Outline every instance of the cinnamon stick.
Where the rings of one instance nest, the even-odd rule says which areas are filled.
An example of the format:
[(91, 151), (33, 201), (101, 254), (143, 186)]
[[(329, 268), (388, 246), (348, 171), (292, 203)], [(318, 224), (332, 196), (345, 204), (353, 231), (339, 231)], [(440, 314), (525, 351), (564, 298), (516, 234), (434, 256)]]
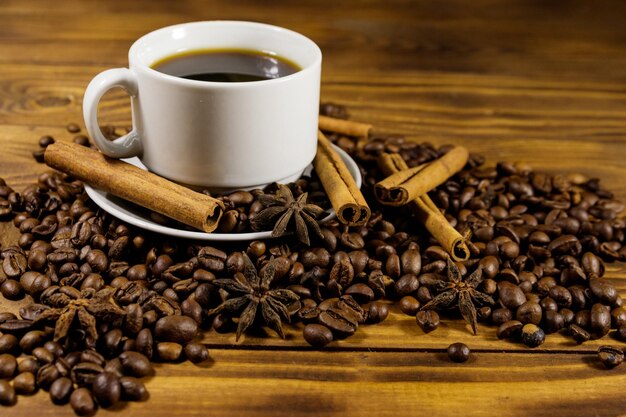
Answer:
[(348, 120), (333, 118), (327, 116), (319, 115), (319, 119), (318, 123), (320, 130), (338, 133), (349, 136), (361, 137), (362, 138), (367, 138), (372, 127), (372, 125)]
[(80, 145), (58, 142), (47, 147), (44, 156), (46, 164), (51, 167), (66, 173), (88, 184), (185, 224), (207, 232), (213, 232), (217, 227), (224, 207), (221, 201), (194, 191), (122, 161), (109, 158), (97, 151)]
[(467, 149), (461, 146), (456, 146), (440, 158), (432, 162), (425, 166), (419, 166), (405, 170), (401, 170), (389, 176), (374, 186), (374, 192), (377, 199), (383, 204), (395, 206), (402, 206), (433, 189), (444, 182), (454, 174), (462, 169), (465, 165), (469, 157), (469, 153)]
[[(466, 238), (461, 235), (457, 230), (453, 228), (428, 195), (425, 193), (415, 198), (410, 202), (414, 209), (419, 220), (431, 234), (451, 256), (456, 261), (463, 261), (469, 259), (470, 253), (466, 243)], [(378, 163), (383, 174), (389, 176), (409, 170), (403, 158), (398, 154), (383, 153), (379, 156)], [(421, 170), (424, 172), (425, 168)]]
[(331, 203), (337, 214), (338, 218), (342, 223), (350, 225), (363, 225), (370, 219), (371, 212), (364, 198), (350, 173), (338, 154), (334, 151), (329, 140), (319, 130), (318, 139), (317, 152), (313, 164), (316, 172), (325, 190), (329, 197)]

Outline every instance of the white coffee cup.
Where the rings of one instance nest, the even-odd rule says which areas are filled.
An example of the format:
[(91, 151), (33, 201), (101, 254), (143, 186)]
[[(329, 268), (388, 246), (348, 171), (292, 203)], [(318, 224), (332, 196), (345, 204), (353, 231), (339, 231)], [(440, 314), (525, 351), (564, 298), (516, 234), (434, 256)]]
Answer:
[[(293, 31), (266, 24), (238, 21), (207, 21), (181, 24), (156, 30), (138, 39), (129, 49), (129, 68), (109, 69), (97, 75), (90, 83), (85, 93), (83, 107), (85, 124), (92, 139), (105, 155), (115, 158), (138, 157), (149, 170), (174, 181), (192, 186), (211, 188), (249, 188), (275, 182), (289, 182), (297, 179), (314, 158), (316, 150), (321, 64), (321, 51), (313, 41)], [(165, 74), (150, 67), (157, 61), (182, 52), (212, 48), (245, 49), (267, 52), (286, 58), (301, 67), (299, 71), (279, 78), (250, 82), (212, 82), (192, 80)], [(113, 141), (106, 140), (99, 127), (97, 111), (99, 101), (106, 92), (115, 87), (123, 87), (131, 97), (133, 126), (130, 133)]]

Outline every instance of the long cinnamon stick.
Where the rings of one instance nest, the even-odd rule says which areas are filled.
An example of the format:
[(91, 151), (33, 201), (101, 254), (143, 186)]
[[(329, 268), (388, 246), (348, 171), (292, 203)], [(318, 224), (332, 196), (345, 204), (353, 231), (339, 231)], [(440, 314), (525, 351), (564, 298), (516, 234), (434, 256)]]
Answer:
[[(466, 243), (466, 239), (455, 229), (450, 224), (426, 193), (411, 200), (411, 203), (419, 220), (455, 261), (463, 261), (469, 259), (470, 253)], [(406, 163), (402, 157), (398, 154), (383, 153), (379, 156), (378, 163), (380, 168), (384, 175), (391, 175), (408, 170)]]
[(222, 202), (213, 198), (186, 188), (156, 175), (119, 160), (106, 157), (100, 152), (80, 145), (60, 142), (47, 146), (44, 157), (46, 164), (51, 167), (66, 173), (88, 184), (146, 208), (206, 232), (213, 232), (217, 227), (224, 207)]
[(372, 125), (348, 120), (333, 118), (327, 116), (319, 115), (318, 123), (320, 130), (338, 133), (349, 136), (353, 136), (367, 138), (372, 127)]
[(370, 219), (371, 211), (350, 173), (338, 154), (333, 150), (329, 140), (319, 131), (318, 138), (317, 153), (313, 162), (315, 170), (321, 182), (340, 221), (345, 224), (352, 225), (361, 225), (366, 223)]
[(374, 192), (377, 199), (383, 204), (395, 206), (402, 206), (433, 189), (444, 182), (455, 173), (461, 170), (465, 165), (468, 159), (469, 154), (467, 149), (461, 146), (456, 146), (440, 158), (425, 166), (420, 166), (405, 170), (398, 171), (394, 174), (389, 176), (375, 185)]

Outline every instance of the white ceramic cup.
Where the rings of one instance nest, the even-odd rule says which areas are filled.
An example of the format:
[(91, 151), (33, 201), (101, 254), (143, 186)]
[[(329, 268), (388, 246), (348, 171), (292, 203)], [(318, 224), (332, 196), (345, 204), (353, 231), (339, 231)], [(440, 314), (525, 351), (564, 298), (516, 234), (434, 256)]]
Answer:
[[(90, 136), (105, 155), (116, 158), (138, 157), (149, 170), (174, 181), (188, 185), (216, 189), (250, 188), (274, 182), (288, 182), (297, 179), (314, 158), (316, 152), (321, 64), (321, 51), (313, 41), (293, 31), (266, 24), (238, 21), (208, 21), (182, 24), (158, 29), (138, 39), (129, 49), (129, 67), (106, 70), (95, 77), (86, 89), (83, 105), (84, 120)], [(150, 67), (167, 56), (209, 48), (232, 49), (249, 49), (272, 53), (294, 62), (302, 70), (279, 78), (250, 82), (212, 82), (192, 80), (165, 74)], [(113, 141), (106, 140), (98, 125), (98, 104), (103, 95), (113, 87), (123, 87), (131, 97), (133, 127), (130, 133)]]

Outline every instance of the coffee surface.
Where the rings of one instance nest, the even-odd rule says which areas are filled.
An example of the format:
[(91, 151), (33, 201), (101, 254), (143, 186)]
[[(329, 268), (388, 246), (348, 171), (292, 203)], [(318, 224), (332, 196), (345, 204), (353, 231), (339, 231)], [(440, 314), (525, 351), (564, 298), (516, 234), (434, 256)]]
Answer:
[(192, 80), (215, 82), (244, 82), (259, 81), (283, 77), (295, 73), (301, 69), (298, 65), (285, 58), (263, 51), (239, 49), (204, 49), (184, 52), (168, 56), (154, 63), (151, 67), (160, 72), (170, 75)]

